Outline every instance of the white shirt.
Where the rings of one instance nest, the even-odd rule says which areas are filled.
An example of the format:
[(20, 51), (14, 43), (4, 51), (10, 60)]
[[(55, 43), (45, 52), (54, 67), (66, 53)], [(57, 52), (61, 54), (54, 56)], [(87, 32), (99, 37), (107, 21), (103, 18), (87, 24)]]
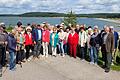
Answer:
[(63, 31), (58, 33), (59, 39), (64, 40), (65, 38), (65, 32)]

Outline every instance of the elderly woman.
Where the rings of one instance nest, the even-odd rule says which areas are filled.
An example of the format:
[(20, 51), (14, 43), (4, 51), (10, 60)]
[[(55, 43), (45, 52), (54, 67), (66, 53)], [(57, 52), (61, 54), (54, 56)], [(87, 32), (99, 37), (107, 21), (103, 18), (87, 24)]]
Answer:
[(26, 32), (24, 34), (25, 40), (24, 44), (25, 42), (26, 55), (27, 56), (25, 56), (27, 61), (30, 61), (29, 57), (30, 55), (30, 50), (33, 50), (33, 41), (32, 32), (31, 34), (32, 29), (29, 25), (26, 29)]
[(55, 27), (54, 26), (53, 31), (50, 35), (50, 44), (52, 47), (52, 55), (56, 57), (56, 55), (57, 45), (59, 40), (57, 32), (57, 28)]
[(91, 34), (90, 44), (91, 48), (89, 49), (91, 49), (90, 56), (91, 61), (90, 64), (97, 64), (98, 60), (98, 53), (100, 41), (99, 32), (99, 30), (97, 26), (95, 26), (94, 29), (94, 31), (92, 35)]
[(60, 26), (60, 32), (58, 33), (59, 37), (59, 50), (63, 58), (65, 56), (64, 49), (63, 47), (65, 38), (65, 33), (62, 26), (61, 28)]
[(74, 56), (72, 57), (76, 58), (76, 50), (78, 43), (79, 36), (78, 35), (75, 31), (75, 26), (72, 26), (71, 28), (71, 32), (68, 37), (68, 42), (70, 49), (70, 56)]
[(87, 41), (87, 35), (85, 31), (85, 29), (83, 25), (82, 24), (80, 29), (79, 36), (79, 43), (78, 41), (80, 48), (81, 59), (84, 60), (85, 58), (85, 45)]
[(48, 29), (48, 27), (49, 26), (45, 25), (43, 27), (42, 37), (42, 41), (43, 51), (43, 56), (41, 57), (48, 57), (48, 47), (50, 40), (50, 33)]
[(8, 40), (7, 38), (8, 44), (8, 49), (10, 57), (10, 64), (9, 62), (10, 68), (8, 69), (13, 70), (15, 69), (15, 55), (17, 42), (16, 41), (15, 35), (16, 31), (15, 30), (11, 30), (13, 31), (8, 35)]

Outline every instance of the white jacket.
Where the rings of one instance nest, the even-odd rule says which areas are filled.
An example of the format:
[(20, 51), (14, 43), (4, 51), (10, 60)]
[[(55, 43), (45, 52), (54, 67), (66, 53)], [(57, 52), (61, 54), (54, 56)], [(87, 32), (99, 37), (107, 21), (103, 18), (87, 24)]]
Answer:
[(79, 32), (79, 44), (81, 47), (85, 47), (85, 43), (87, 42), (87, 35), (85, 31), (81, 32)]

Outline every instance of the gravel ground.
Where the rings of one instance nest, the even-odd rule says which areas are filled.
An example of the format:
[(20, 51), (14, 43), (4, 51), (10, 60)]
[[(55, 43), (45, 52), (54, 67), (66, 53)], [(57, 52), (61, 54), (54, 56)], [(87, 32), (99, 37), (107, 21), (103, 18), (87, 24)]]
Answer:
[(0, 80), (120, 80), (120, 72), (114, 71), (110, 71), (109, 73), (105, 73), (104, 71), (105, 70), (100, 67), (96, 65), (92, 65), (88, 63), (90, 62), (85, 61), (81, 61), (79, 58), (75, 59), (68, 56), (65, 56), (65, 58), (63, 58), (60, 56), (54, 57), (50, 56), (47, 58), (41, 58), (38, 60), (39, 59), (33, 60), (32, 60), (29, 62), (23, 63), (23, 67), (22, 68), (18, 65), (17, 64), (17, 69), (14, 71), (9, 71), (9, 69), (8, 68), (4, 68), (3, 72), (3, 76)]

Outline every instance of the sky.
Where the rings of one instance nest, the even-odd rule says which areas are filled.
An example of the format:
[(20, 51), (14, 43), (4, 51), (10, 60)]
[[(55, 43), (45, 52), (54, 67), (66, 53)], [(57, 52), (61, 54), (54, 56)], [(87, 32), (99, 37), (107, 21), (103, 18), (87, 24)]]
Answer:
[(79, 14), (83, 13), (87, 14), (92, 13), (119, 13), (120, 11), (120, 0), (0, 0), (0, 14), (19, 14), (29, 12), (53, 12), (66, 13), (72, 10), (74, 11), (72, 12)]

